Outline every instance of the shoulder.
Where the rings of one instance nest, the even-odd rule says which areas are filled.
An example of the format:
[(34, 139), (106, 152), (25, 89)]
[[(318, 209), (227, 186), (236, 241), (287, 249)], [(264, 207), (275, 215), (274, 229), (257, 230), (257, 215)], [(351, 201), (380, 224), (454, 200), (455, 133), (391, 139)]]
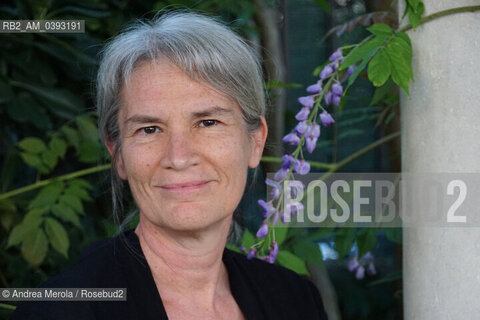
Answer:
[(249, 260), (243, 255), (227, 249), (224, 257), (234, 263), (242, 273), (241, 277), (251, 282), (253, 287), (257, 289), (257, 294), (264, 297), (268, 304), (265, 308), (271, 308), (273, 313), (282, 314), (284, 318), (288, 314), (296, 314), (295, 318), (303, 318), (325, 320), (327, 319), (321, 297), (318, 290), (311, 281), (286, 268), (263, 261), (256, 258)]
[[(127, 283), (125, 273), (123, 266), (126, 262), (122, 256), (125, 249), (120, 237), (101, 240), (89, 245), (86, 249), (84, 249), (74, 264), (59, 274), (51, 278), (39, 286), (47, 291), (51, 288), (123, 288), (127, 287)], [(112, 302), (88, 301), (30, 301), (22, 303), (12, 315), (12, 320), (23, 319), (39, 320), (44, 319), (94, 319), (98, 318), (98, 304), (104, 305), (111, 304), (113, 308), (117, 307), (119, 302), (114, 306)]]

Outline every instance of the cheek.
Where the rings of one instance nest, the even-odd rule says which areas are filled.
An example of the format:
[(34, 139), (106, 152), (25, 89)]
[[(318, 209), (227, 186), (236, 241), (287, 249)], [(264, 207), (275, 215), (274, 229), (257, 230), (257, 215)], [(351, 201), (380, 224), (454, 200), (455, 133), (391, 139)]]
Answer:
[(124, 152), (122, 152), (122, 156), (126, 173), (129, 178), (141, 179), (139, 178), (150, 176), (150, 172), (154, 165), (156, 160), (155, 156), (156, 152), (154, 150), (153, 146), (136, 147), (132, 146), (129, 146), (124, 149)]

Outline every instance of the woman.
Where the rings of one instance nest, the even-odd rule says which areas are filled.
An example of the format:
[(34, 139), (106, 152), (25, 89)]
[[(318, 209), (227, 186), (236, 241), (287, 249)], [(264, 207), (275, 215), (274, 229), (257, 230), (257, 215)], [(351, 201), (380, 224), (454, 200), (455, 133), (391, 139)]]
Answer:
[(280, 319), (326, 319), (321, 300), (315, 286), (288, 270), (256, 259), (250, 261), (243, 256), (224, 249), (233, 214), (244, 192), (248, 169), (258, 166), (267, 135), (264, 97), (260, 66), (253, 53), (239, 37), (222, 24), (204, 16), (191, 13), (169, 13), (147, 24), (139, 24), (114, 39), (104, 51), (97, 82), (99, 125), (103, 139), (113, 161), (114, 210), (121, 210), (123, 181), (127, 182), (140, 214), (139, 224), (134, 231), (123, 232), (122, 236), (91, 245), (73, 267), (45, 284), (49, 287), (87, 287), (127, 288), (127, 300), (123, 302), (47, 302), (26, 304), (17, 310), (13, 319)]

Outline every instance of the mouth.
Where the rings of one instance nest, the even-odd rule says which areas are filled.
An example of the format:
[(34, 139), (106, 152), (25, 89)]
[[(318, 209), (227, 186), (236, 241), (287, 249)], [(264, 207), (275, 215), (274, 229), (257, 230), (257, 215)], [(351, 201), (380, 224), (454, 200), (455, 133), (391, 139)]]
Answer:
[(210, 180), (205, 180), (203, 181), (195, 181), (180, 183), (172, 184), (168, 184), (160, 186), (161, 189), (166, 191), (169, 192), (177, 193), (193, 191), (199, 190), (201, 189), (211, 182)]

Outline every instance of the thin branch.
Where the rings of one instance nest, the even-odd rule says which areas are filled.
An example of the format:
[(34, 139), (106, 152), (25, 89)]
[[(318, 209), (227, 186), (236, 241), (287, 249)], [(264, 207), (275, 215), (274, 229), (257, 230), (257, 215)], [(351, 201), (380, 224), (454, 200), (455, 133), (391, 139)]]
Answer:
[[(424, 17), (420, 19), (420, 24), (422, 24), (441, 17), (454, 14), (468, 12), (473, 12), (480, 11), (480, 6), (476, 5), (478, 6), (468, 6), (453, 8), (437, 12), (430, 15)], [(404, 32), (414, 28), (409, 24), (397, 30), (400, 32)]]
[[(330, 169), (335, 164), (331, 164), (313, 161), (307, 160), (310, 164), (313, 168), (314, 167), (322, 169)], [(266, 162), (281, 163), (282, 159), (278, 157), (263, 156), (261, 159), (261, 161)]]
[(369, 145), (357, 151), (341, 161), (333, 165), (331, 169), (320, 178), (320, 180), (324, 180), (337, 171), (342, 167), (363, 155), (383, 144), (388, 142), (400, 136), (400, 131), (397, 131), (380, 139)]
[(0, 194), (0, 200), (12, 197), (44, 186), (57, 181), (63, 181), (72, 179), (110, 169), (111, 165), (106, 163), (105, 165), (101, 165), (81, 170), (71, 173), (56, 177), (39, 181), (33, 184), (32, 184)]

